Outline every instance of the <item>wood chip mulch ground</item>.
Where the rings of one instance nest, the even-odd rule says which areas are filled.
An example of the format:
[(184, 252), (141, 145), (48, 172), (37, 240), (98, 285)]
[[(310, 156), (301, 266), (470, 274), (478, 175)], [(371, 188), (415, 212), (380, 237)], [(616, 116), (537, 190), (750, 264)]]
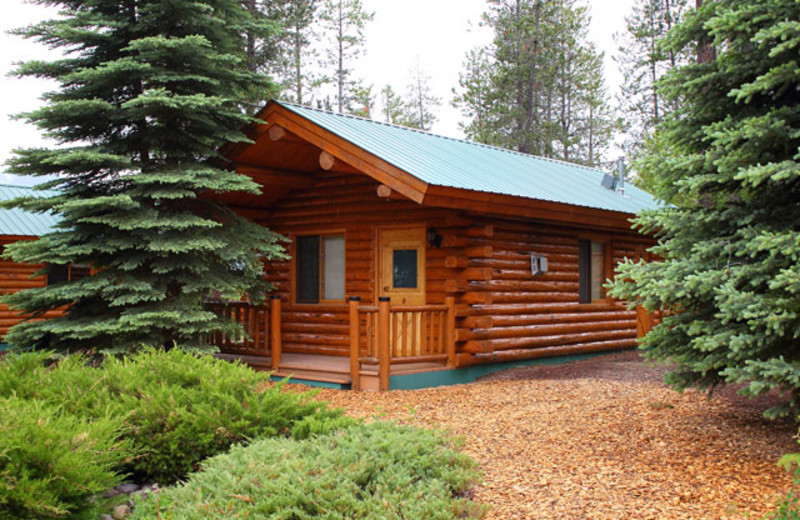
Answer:
[(323, 390), (319, 398), (346, 409), (351, 416), (395, 420), (403, 423), (447, 430), (466, 439), (465, 451), (479, 461), (485, 482), (474, 491), (475, 500), (490, 505), (488, 519), (704, 519), (761, 518), (791, 486), (791, 477), (775, 464), (783, 453), (798, 451), (793, 424), (768, 422), (761, 414), (772, 403), (767, 399), (753, 401), (737, 396), (731, 388), (717, 393), (712, 399), (693, 391), (678, 393), (663, 386), (664, 368), (642, 361), (637, 352), (625, 352), (564, 365), (531, 366), (501, 372), (472, 384), (418, 390), (375, 393)]

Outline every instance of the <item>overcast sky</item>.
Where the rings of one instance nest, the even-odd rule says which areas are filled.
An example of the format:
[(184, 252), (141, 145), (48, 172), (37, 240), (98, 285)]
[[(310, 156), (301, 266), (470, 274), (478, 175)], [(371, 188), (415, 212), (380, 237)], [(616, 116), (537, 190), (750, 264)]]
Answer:
[[(384, 84), (390, 84), (397, 90), (404, 92), (410, 70), (418, 58), (421, 66), (430, 76), (434, 94), (443, 100), (433, 132), (453, 137), (464, 137), (457, 126), (461, 115), (449, 104), (466, 52), (487, 42), (491, 36), (486, 30), (478, 27), (480, 16), (486, 9), (486, 0), (363, 0), (366, 8), (375, 12), (375, 18), (366, 31), (367, 52), (356, 68), (359, 75), (378, 92)], [(37, 129), (20, 121), (11, 120), (10, 115), (38, 108), (41, 94), (54, 86), (35, 79), (20, 79), (7, 76), (14, 62), (48, 58), (48, 51), (38, 44), (7, 34), (9, 30), (47, 18), (54, 11), (20, 0), (0, 0), (0, 169), (9, 157), (13, 148), (45, 145)], [(620, 84), (620, 75), (612, 59), (616, 49), (612, 35), (624, 30), (624, 17), (631, 8), (633, 0), (585, 0), (591, 9), (590, 37), (605, 54), (606, 79), (612, 95)], [(0, 182), (30, 184), (30, 180), (7, 175), (0, 175)]]

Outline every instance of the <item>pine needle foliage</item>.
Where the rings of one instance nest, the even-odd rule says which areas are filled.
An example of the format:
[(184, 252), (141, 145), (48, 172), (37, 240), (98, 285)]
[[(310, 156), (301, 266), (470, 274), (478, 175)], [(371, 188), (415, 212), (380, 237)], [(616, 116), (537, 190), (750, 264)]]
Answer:
[(119, 440), (119, 434), (124, 428), (124, 417), (103, 417), (90, 420), (67, 414), (57, 405), (10, 396), (0, 398), (0, 520), (71, 518), (69, 519), (97, 519), (101, 513), (95, 508), (94, 496), (120, 483), (122, 476), (114, 470), (131, 454), (128, 440)]
[(269, 287), (262, 280), (262, 260), (282, 255), (279, 236), (242, 218), (211, 198), (228, 192), (260, 193), (257, 183), (230, 170), (218, 150), (222, 144), (248, 141), (241, 129), (253, 121), (242, 109), (249, 100), (267, 98), (272, 83), (247, 68), (244, 39), (275, 28), (252, 18), (237, 0), (40, 0), (42, 4), (61, 7), (61, 17), (17, 30), (19, 34), (64, 52), (64, 58), (49, 62), (33, 61), (21, 64), (15, 74), (53, 79), (60, 87), (45, 95), (45, 106), (22, 116), (60, 144), (59, 148), (17, 150), (9, 171), (22, 175), (58, 177), (38, 187), (55, 190), (55, 195), (14, 200), (11, 205), (33, 212), (52, 212), (61, 219), (56, 229), (38, 240), (10, 245), (7, 253), (17, 262), (46, 264), (44, 274), (63, 264), (91, 264), (97, 273), (90, 277), (21, 292), (4, 301), (36, 318), (57, 308), (65, 308), (64, 317), (18, 324), (5, 338), (16, 347), (36, 345), (61, 350), (84, 348), (131, 350), (143, 344), (167, 345), (175, 341), (187, 346), (200, 344), (200, 338), (214, 330), (237, 331), (237, 325), (204, 309), (203, 300), (212, 290), (224, 298), (262, 299)]
[[(351, 424), (339, 409), (326, 409), (325, 403), (312, 399), (314, 392), (284, 392), (283, 383), (270, 384), (268, 373), (254, 371), (247, 366), (176, 348), (167, 351), (148, 348), (129, 356), (107, 356), (101, 366), (92, 366), (86, 356), (70, 354), (51, 366), (46, 352), (11, 354), (0, 366), (0, 400), (15, 397), (56, 407), (58, 415), (69, 416), (100, 424), (114, 419), (120, 428), (111, 436), (125, 441), (126, 451), (124, 460), (116, 460), (115, 469), (140, 481), (170, 484), (187, 476), (203, 459), (225, 451), (232, 445), (246, 443), (255, 438), (278, 436), (305, 438)], [(0, 454), (6, 449), (0, 437)]]
[(234, 447), (227, 453), (206, 461), (200, 471), (190, 476), (185, 483), (169, 488), (136, 505), (130, 520), (154, 518), (158, 515), (176, 520), (247, 518), (325, 519), (330, 520), (359, 519), (382, 520), (423, 519), (438, 520), (482, 518), (484, 509), (463, 496), (478, 480), (474, 461), (453, 449), (459, 447), (442, 435), (419, 429), (375, 422), (300, 441), (289, 439), (264, 439), (245, 447)]
[(774, 390), (784, 392), (787, 404), (767, 411), (770, 417), (796, 412), (800, 406), (800, 220), (800, 96), (798, 92), (800, 37), (800, 4), (792, 0), (706, 2), (669, 33), (665, 48), (678, 52), (698, 48), (700, 56), (710, 57), (675, 69), (663, 79), (663, 93), (673, 100), (679, 97), (685, 101), (659, 125), (660, 147), (642, 162), (663, 180), (656, 185), (661, 199), (683, 201), (680, 206), (643, 214), (637, 221), (642, 230), (660, 235), (660, 244), (652, 250), (663, 260), (649, 263), (623, 263), (611, 293), (648, 309), (662, 309), (667, 316), (642, 342), (650, 357), (678, 363), (667, 381), (678, 387), (712, 388), (722, 383), (748, 382), (742, 392), (752, 397)]

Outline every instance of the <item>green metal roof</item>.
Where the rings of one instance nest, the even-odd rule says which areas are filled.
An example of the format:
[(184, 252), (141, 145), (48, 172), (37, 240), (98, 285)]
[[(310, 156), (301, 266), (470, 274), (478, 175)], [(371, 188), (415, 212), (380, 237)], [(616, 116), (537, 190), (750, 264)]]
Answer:
[[(0, 208), (0, 235), (31, 236), (40, 236), (49, 232), (58, 219), (50, 214), (30, 213), (17, 208), (11, 209)], [(53, 191), (43, 190), (35, 190), (30, 187), (0, 184), (0, 202), (20, 197), (33, 196), (47, 197), (53, 195)]]
[(626, 182), (624, 196), (601, 186), (601, 180), (607, 172), (579, 165), (539, 157), (468, 141), (450, 138), (408, 128), (348, 115), (337, 114), (288, 103), (280, 102), (282, 106), (429, 184), (434, 185), (501, 194), (627, 213), (660, 207), (652, 195)]

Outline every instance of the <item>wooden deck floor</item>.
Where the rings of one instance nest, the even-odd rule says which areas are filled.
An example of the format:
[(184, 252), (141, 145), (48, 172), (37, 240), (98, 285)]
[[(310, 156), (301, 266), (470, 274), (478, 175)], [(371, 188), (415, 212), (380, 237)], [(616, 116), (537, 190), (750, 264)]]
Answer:
[[(337, 356), (285, 353), (281, 357), (279, 369), (275, 372), (276, 376), (344, 384), (351, 384), (349, 357)], [(447, 368), (439, 363), (416, 363), (412, 364), (396, 364), (391, 366), (389, 375), (399, 375), (442, 370)], [(271, 370), (271, 359), (267, 356), (251, 356), (220, 353), (215, 356), (221, 359), (238, 360), (247, 364), (257, 370)], [(379, 365), (362, 365), (361, 375), (377, 375)]]

